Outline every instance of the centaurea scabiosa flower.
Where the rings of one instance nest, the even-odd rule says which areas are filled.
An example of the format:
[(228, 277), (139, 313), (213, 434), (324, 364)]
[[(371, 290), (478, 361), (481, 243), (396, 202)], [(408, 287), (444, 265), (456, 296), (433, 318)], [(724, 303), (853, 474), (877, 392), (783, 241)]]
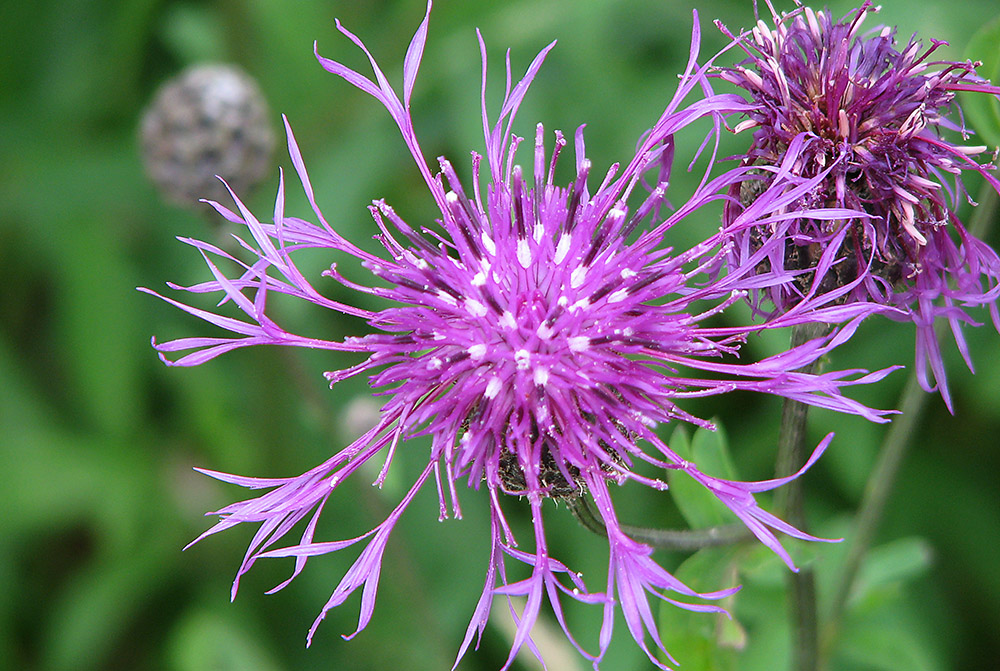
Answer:
[(757, 166), (742, 183), (734, 184), (724, 220), (730, 222), (770, 179), (764, 167), (780, 164), (797, 139), (804, 138), (793, 171), (804, 177), (828, 174), (801, 205), (810, 208), (828, 206), (855, 210), (865, 214), (837, 220), (802, 217), (771, 228), (743, 229), (736, 237), (729, 263), (741, 268), (769, 238), (784, 238), (761, 263), (762, 272), (772, 279), (752, 298), (756, 309), (764, 314), (786, 310), (811, 292), (838, 292), (842, 301), (871, 301), (900, 308), (885, 314), (892, 319), (913, 321), (916, 327), (916, 370), (923, 388), (939, 390), (946, 404), (951, 407), (940, 346), (933, 329), (937, 318), (949, 320), (959, 350), (973, 368), (959, 325), (974, 322), (964, 307), (987, 305), (995, 325), (1000, 326), (995, 302), (1000, 294), (1000, 260), (994, 250), (968, 233), (955, 212), (965, 192), (961, 177), (966, 171), (980, 175), (999, 191), (1000, 183), (988, 172), (995, 167), (975, 160), (987, 147), (962, 144), (968, 137), (955, 96), (959, 90), (997, 96), (1000, 88), (976, 76), (975, 63), (930, 60), (944, 43), (933, 39), (928, 47), (914, 37), (899, 45), (893, 27), (862, 28), (867, 15), (880, 9), (867, 2), (837, 21), (828, 12), (802, 7), (780, 17), (769, 0), (765, 1), (775, 24), (771, 28), (762, 20), (749, 32), (737, 37), (718, 24), (748, 55), (739, 65), (719, 70), (723, 79), (747, 91), (752, 107), (734, 130), (753, 132), (752, 144), (743, 157), (744, 166)]
[[(879, 380), (886, 372), (837, 371), (818, 376), (793, 372), (847, 339), (871, 306), (807, 301), (763, 327), (718, 327), (702, 323), (744, 297), (738, 284), (753, 268), (699, 286), (691, 280), (720, 253), (721, 233), (677, 257), (661, 244), (669, 227), (719, 198), (740, 171), (701, 184), (694, 196), (660, 224), (639, 226), (664, 201), (666, 184), (660, 184), (633, 209), (627, 202), (644, 173), (658, 169), (671, 136), (695, 119), (735, 112), (742, 103), (734, 96), (711, 96), (681, 108), (682, 100), (703, 81), (704, 70), (693, 70), (699, 35), (694, 33), (691, 61), (674, 98), (624, 168), (615, 163), (592, 193), (582, 128), (575, 133), (575, 176), (566, 188), (553, 185), (553, 176), (566, 140), (559, 132), (548, 157), (540, 124), (534, 137), (530, 178), (515, 160), (521, 140), (511, 130), (522, 99), (552, 44), (542, 50), (513, 87), (508, 55), (506, 92), (495, 124), (489, 120), (485, 98), (486, 52), (482, 37), (484, 157), (473, 153), (471, 191), (445, 158), (433, 174), (418, 143), (408, 107), (428, 31), (429, 10), (405, 53), (401, 100), (361, 41), (338, 23), (338, 29), (369, 56), (375, 79), (318, 55), (321, 66), (381, 101), (395, 121), (441, 215), (434, 225), (413, 227), (383, 200), (369, 207), (387, 256), (369, 254), (333, 230), (319, 210), (300, 151), (286, 121), (290, 157), (317, 222), (284, 215), (284, 182), (280, 179), (272, 223), (261, 223), (234, 194), (237, 211), (211, 203), (223, 217), (248, 228), (253, 240), (241, 241), (254, 258), (247, 264), (205, 241), (184, 240), (201, 251), (215, 279), (186, 289), (196, 293), (220, 293), (244, 315), (242, 319), (163, 299), (235, 335), (187, 338), (155, 345), (167, 364), (196, 366), (231, 350), (262, 343), (352, 352), (367, 357), (355, 366), (325, 374), (331, 384), (364, 373), (385, 401), (377, 424), (321, 465), (297, 477), (264, 479), (202, 471), (223, 481), (269, 493), (219, 509), (220, 521), (201, 537), (247, 522), (260, 524), (233, 584), (261, 557), (295, 557), (294, 578), (311, 557), (367, 543), (309, 631), (309, 641), (326, 613), (362, 587), (359, 632), (372, 618), (383, 553), (394, 527), (418, 491), (431, 479), (436, 480), (441, 517), (460, 517), (459, 484), (483, 493), (490, 507), (492, 548), (484, 588), (459, 651), (459, 659), (484, 630), (495, 596), (506, 597), (517, 628), (506, 668), (524, 645), (538, 654), (529, 634), (545, 599), (565, 631), (562, 597), (602, 605), (604, 618), (596, 654), (574, 645), (597, 666), (609, 643), (617, 603), (634, 638), (656, 664), (647, 636), (662, 650), (648, 594), (693, 610), (720, 610), (714, 606), (679, 602), (668, 596), (719, 598), (734, 590), (697, 594), (654, 562), (651, 548), (627, 537), (615, 514), (609, 483), (637, 482), (661, 490), (667, 486), (639, 466), (684, 470), (719, 497), (763, 543), (792, 565), (774, 532), (812, 539), (758, 507), (753, 495), (790, 481), (734, 482), (709, 476), (673, 452), (654, 430), (657, 423), (680, 420), (711, 427), (677, 407), (678, 399), (743, 390), (775, 394), (881, 421), (883, 415), (841, 395), (841, 386)], [(381, 485), (397, 454), (416, 435), (431, 436), (429, 460), (388, 518), (368, 533), (332, 543), (313, 539), (318, 517), (343, 482), (370, 460), (383, 460), (375, 483)], [(592, 591), (547, 542), (543, 520), (544, 500), (592, 496), (609, 538), (609, 568), (604, 592)], [(368, 321), (374, 333), (337, 342), (290, 334), (267, 314), (267, 296), (277, 292)], [(387, 308), (373, 312), (327, 298), (296, 268), (291, 256), (303, 248), (321, 248), (358, 261), (379, 280), (367, 287), (348, 281), (331, 265), (325, 277), (386, 302)], [(741, 364), (734, 358), (751, 330), (818, 320), (848, 324), (836, 333), (762, 361)], [(789, 189), (779, 174), (774, 185), (733, 224), (738, 227), (790, 206), (812, 183), (795, 179)], [(530, 508), (534, 537), (528, 551), (518, 544), (502, 509), (521, 500)], [(274, 547), (300, 522), (309, 518), (297, 543), (289, 547)], [(228, 277), (209, 255), (237, 262), (239, 276)], [(825, 449), (830, 437), (821, 442), (806, 467)], [(193, 350), (173, 361), (166, 355)]]

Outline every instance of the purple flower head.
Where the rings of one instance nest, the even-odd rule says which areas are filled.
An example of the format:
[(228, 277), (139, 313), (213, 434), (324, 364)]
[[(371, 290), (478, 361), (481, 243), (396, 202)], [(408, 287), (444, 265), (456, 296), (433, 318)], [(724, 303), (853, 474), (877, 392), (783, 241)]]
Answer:
[[(665, 199), (665, 182), (630, 206), (627, 202), (646, 173), (658, 170), (673, 134), (697, 118), (733, 113), (744, 105), (735, 96), (711, 96), (681, 108), (682, 99), (704, 82), (705, 71), (693, 69), (699, 40), (696, 23), (689, 66), (672, 101), (626, 166), (613, 165), (592, 192), (582, 128), (575, 133), (575, 178), (565, 187), (553, 185), (553, 175), (567, 140), (558, 132), (549, 155), (540, 124), (532, 144), (530, 175), (515, 161), (521, 140), (510, 131), (518, 108), (551, 45), (536, 57), (521, 80), (513, 84), (508, 55), (507, 86), (497, 122), (490, 123), (485, 100), (486, 50), (482, 38), (484, 156), (473, 153), (471, 188), (466, 188), (447, 159), (434, 174), (419, 147), (408, 108), (427, 33), (430, 7), (407, 50), (401, 100), (360, 40), (338, 23), (338, 29), (370, 57), (374, 80), (318, 55), (322, 67), (376, 98), (391, 114), (441, 214), (435, 223), (414, 228), (382, 200), (369, 207), (386, 255), (370, 255), (330, 227), (319, 209), (297, 144), (286, 122), (290, 158), (316, 216), (316, 223), (284, 214), (284, 182), (279, 182), (272, 223), (262, 223), (234, 196), (237, 211), (211, 203), (227, 220), (246, 226), (253, 239), (239, 242), (253, 257), (247, 264), (205, 241), (184, 240), (201, 251), (215, 279), (185, 289), (195, 293), (221, 293), (243, 316), (232, 317), (163, 299), (233, 335), (187, 338), (154, 345), (168, 365), (195, 366), (233, 349), (264, 343), (359, 353), (360, 364), (325, 374), (331, 384), (364, 373), (384, 402), (377, 424), (321, 465), (295, 478), (260, 479), (203, 471), (225, 482), (270, 492), (217, 510), (220, 520), (199, 539), (244, 522), (260, 523), (233, 585), (260, 557), (295, 557), (294, 578), (310, 558), (364, 542), (364, 549), (338, 585), (308, 634), (310, 639), (326, 613), (361, 588), (359, 632), (372, 618), (383, 552), (391, 532), (418, 490), (432, 479), (437, 483), (441, 517), (460, 517), (459, 484), (485, 493), (490, 505), (492, 546), (485, 585), (457, 657), (482, 635), (495, 597), (505, 597), (518, 628), (505, 669), (524, 645), (538, 655), (529, 633), (546, 599), (564, 630), (563, 598), (603, 605), (604, 618), (596, 654), (577, 647), (596, 666), (608, 646), (617, 603), (632, 635), (658, 666), (646, 636), (662, 650), (648, 594), (694, 610), (720, 610), (715, 606), (677, 602), (667, 595), (720, 599), (733, 589), (699, 595), (669, 574), (651, 558), (652, 549), (627, 537), (615, 515), (609, 483), (634, 482), (662, 490), (667, 485), (654, 474), (662, 469), (683, 469), (720, 498), (760, 540), (793, 566), (773, 531), (812, 539), (759, 508), (753, 495), (788, 481), (734, 482), (711, 477), (673, 452), (654, 430), (658, 423), (680, 420), (711, 427), (675, 405), (681, 398), (747, 390), (775, 394), (884, 422), (883, 415), (841, 395), (841, 386), (878, 380), (888, 372), (837, 371), (820, 375), (793, 373), (848, 338), (870, 305), (835, 306), (821, 298), (804, 302), (765, 326), (723, 327), (703, 323), (745, 296), (738, 288), (754, 267), (699, 286), (691, 280), (721, 255), (722, 233), (675, 257), (661, 242), (670, 227), (697, 209), (720, 199), (741, 170), (701, 184), (693, 196), (660, 224), (642, 224)], [(388, 519), (359, 537), (330, 542), (313, 540), (318, 516), (342, 483), (371, 459), (383, 461), (375, 483), (381, 485), (397, 454), (416, 435), (431, 436), (428, 461)], [(571, 500), (591, 495), (609, 537), (609, 567), (605, 592), (594, 592), (560, 560), (545, 538), (544, 500)], [(290, 334), (267, 315), (267, 297), (276, 292), (366, 320), (374, 332), (339, 342)], [(332, 266), (323, 274), (332, 281), (385, 302), (387, 308), (371, 312), (326, 298), (297, 268), (291, 258), (303, 248), (321, 248), (359, 262), (379, 280), (368, 286), (351, 283)], [(734, 356), (750, 331), (816, 320), (848, 324), (835, 333), (757, 363), (739, 363)], [(779, 174), (774, 186), (732, 224), (736, 229), (793, 204), (813, 184), (800, 180), (789, 186)], [(509, 505), (528, 505), (535, 538), (522, 550), (502, 512)], [(275, 545), (306, 517), (300, 539), (288, 548)], [(226, 258), (240, 269), (235, 277), (225, 274), (210, 257)], [(829, 437), (818, 446), (807, 468), (827, 446)], [(189, 351), (174, 361), (166, 355)]]
[(839, 219), (798, 218), (776, 228), (743, 229), (735, 237), (729, 264), (741, 268), (769, 240), (779, 237), (784, 241), (763, 258), (758, 269), (771, 278), (752, 300), (758, 312), (769, 313), (760, 301), (770, 299), (777, 313), (788, 309), (811, 292), (836, 292), (840, 301), (870, 301), (899, 308), (888, 317), (915, 322), (917, 372), (925, 390), (939, 389), (950, 409), (951, 403), (934, 322), (939, 317), (949, 320), (961, 353), (972, 368), (959, 324), (974, 323), (963, 307), (988, 304), (994, 323), (1000, 328), (996, 307), (1000, 262), (994, 251), (968, 233), (955, 213), (964, 190), (961, 177), (964, 170), (979, 174), (998, 190), (1000, 183), (987, 171), (995, 167), (972, 159), (987, 148), (956, 143), (968, 137), (955, 98), (956, 90), (998, 95), (1000, 89), (977, 77), (974, 62), (931, 61), (932, 54), (946, 43), (934, 40), (925, 48), (914, 36), (904, 45), (897, 44), (894, 28), (882, 27), (861, 31), (866, 17), (879, 9), (867, 1), (837, 22), (826, 12), (803, 7), (779, 17), (769, 0), (765, 0), (774, 20), (773, 29), (759, 20), (755, 28), (734, 40), (749, 56), (737, 66), (720, 70), (721, 78), (747, 91), (751, 104), (746, 120), (736, 126), (736, 132), (753, 129), (752, 145), (743, 157), (743, 166), (752, 166), (745, 180), (732, 186), (724, 221), (732, 221), (769, 181), (769, 167), (788, 160), (789, 149), (795, 147), (793, 172), (805, 178), (827, 175), (799, 206), (846, 208), (857, 214)]

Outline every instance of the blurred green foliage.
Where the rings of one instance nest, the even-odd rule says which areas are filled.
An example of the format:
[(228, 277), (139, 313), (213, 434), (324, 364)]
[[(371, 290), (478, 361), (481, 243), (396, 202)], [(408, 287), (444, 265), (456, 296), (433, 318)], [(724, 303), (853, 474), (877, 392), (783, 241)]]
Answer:
[[(395, 81), (424, 4), (418, 1), (246, 0), (41, 0), (0, 5), (0, 510), (0, 659), (11, 668), (43, 671), (253, 669), (449, 669), (482, 585), (487, 557), (485, 507), (472, 490), (462, 496), (465, 519), (439, 524), (432, 491), (419, 497), (390, 544), (374, 621), (350, 644), (339, 637), (356, 626), (356, 600), (332, 612), (307, 652), (304, 633), (352, 558), (319, 558), (281, 594), (261, 594), (285, 578), (292, 562), (261, 562), (246, 579), (236, 605), (227, 604), (230, 582), (252, 532), (243, 528), (180, 551), (211, 523), (201, 515), (244, 493), (193, 473), (192, 466), (263, 476), (292, 475), (312, 466), (357, 432), (352, 419), (366, 411), (363, 380), (327, 390), (319, 372), (343, 366), (349, 359), (314, 352), (240, 351), (197, 369), (167, 369), (158, 361), (148, 341), (206, 333), (205, 325), (133, 289), (205, 280), (202, 259), (173, 236), (225, 239), (214, 217), (165, 206), (144, 176), (135, 141), (138, 118), (156, 86), (185, 66), (205, 59), (236, 62), (258, 79), (275, 113), (287, 113), (310, 167), (319, 202), (334, 225), (352, 240), (369, 243), (373, 228), (364, 205), (383, 196), (412, 221), (433, 213), (392, 123), (373, 100), (322, 71), (311, 54), (313, 39), (323, 54), (361, 68), (364, 57), (334, 30), (334, 16), (363, 38)], [(967, 669), (1000, 656), (1000, 496), (1000, 360), (997, 334), (987, 327), (968, 333), (978, 375), (968, 374), (952, 347), (948, 353), (957, 411), (954, 418), (933, 398), (905, 470), (845, 634), (839, 669)], [(501, 82), (503, 49), (510, 46), (516, 71), (553, 38), (559, 40), (522, 108), (522, 135), (537, 121), (569, 131), (588, 123), (587, 147), (596, 167), (624, 158), (667, 100), (687, 53), (692, 4), (678, 0), (515, 0), (511, 2), (440, 2), (432, 17), (428, 47), (412, 105), (426, 155), (448, 154), (459, 164), (471, 149), (480, 149), (478, 25), (491, 52), (491, 103)], [(843, 533), (885, 429), (817, 411), (810, 427), (816, 441), (831, 429), (839, 435), (807, 479), (810, 513), (820, 533)], [(762, 555), (759, 568), (741, 563), (738, 622), (726, 637), (775, 662), (787, 646), (780, 569)], [(734, 465), (742, 477), (766, 478), (773, 463), (778, 403), (740, 396), (691, 404), (690, 411), (724, 422)], [(973, 31), (996, 11), (994, 0), (949, 3), (885, 0), (881, 20), (949, 42), (957, 59)], [(423, 454), (419, 445), (400, 456), (401, 474), (377, 491), (361, 481), (328, 508), (318, 538), (344, 538), (371, 527), (391, 508)], [(909, 364), (913, 333), (903, 326), (872, 320), (830, 363), (838, 367)], [(607, 552), (562, 509), (552, 509), (547, 524), (561, 558), (599, 585)], [(679, 525), (684, 511), (663, 495), (623, 490), (618, 495), (622, 518), (650, 524)], [(750, 0), (698, 2), (708, 54), (723, 44), (710, 19), (738, 28), (753, 21)], [(338, 338), (362, 325), (280, 302), (278, 311), (291, 330)], [(504, 632), (491, 626), (478, 653), (467, 656), (461, 669), (497, 669), (508, 651)], [(695, 587), (720, 588), (737, 579), (722, 557), (688, 559), (681, 572), (722, 578)], [(648, 668), (620, 621), (606, 669)], [(877, 407), (893, 407), (904, 378), (899, 374), (857, 395)], [(571, 617), (584, 642), (595, 640), (598, 614), (576, 608)], [(676, 246), (689, 244), (714, 224), (709, 219), (679, 228)], [(820, 571), (837, 560), (836, 545), (807, 550)], [(259, 213), (269, 212), (276, 178), (249, 199)], [(679, 627), (714, 627), (712, 617), (673, 612)], [(782, 344), (775, 337), (752, 341), (745, 356), (762, 356)], [(287, 211), (305, 214), (304, 199), (292, 188)], [(317, 274), (331, 259), (307, 256), (304, 266)]]

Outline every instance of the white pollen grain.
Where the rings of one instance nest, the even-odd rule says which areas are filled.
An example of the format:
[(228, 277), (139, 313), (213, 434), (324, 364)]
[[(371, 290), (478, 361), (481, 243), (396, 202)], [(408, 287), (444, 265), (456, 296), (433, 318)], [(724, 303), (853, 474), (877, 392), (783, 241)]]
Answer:
[(951, 150), (956, 151), (965, 155), (973, 155), (981, 153), (987, 150), (987, 145), (976, 145), (974, 146), (954, 146), (950, 147)]
[(436, 295), (439, 299), (448, 304), (452, 306), (456, 306), (457, 302), (455, 298), (442, 290), (438, 290)]
[(488, 234), (484, 231), (481, 236), (482, 242), (485, 249), (490, 256), (495, 256), (496, 250), (496, 244)]
[[(536, 416), (538, 423), (544, 425), (549, 423), (550, 415), (547, 405), (542, 405), (537, 408), (536, 412)], [(547, 379), (547, 373), (546, 376)]]
[(560, 264), (565, 260), (570, 248), (572, 239), (570, 233), (563, 233), (558, 241), (553, 261), (556, 265)]
[(442, 366), (442, 360), (436, 357), (433, 357), (428, 361), (427, 366), (428, 370), (439, 370)]
[(486, 275), (482, 272), (480, 272), (475, 275), (471, 281), (472, 285), (479, 287), (485, 285), (486, 281)]
[(482, 317), (486, 315), (488, 308), (480, 302), (471, 298), (467, 298), (465, 301), (465, 305), (470, 314), (476, 317)]
[(489, 380), (483, 395), (488, 399), (492, 399), (496, 397), (501, 388), (500, 378), (494, 377)]
[(741, 72), (751, 83), (755, 88), (759, 88), (763, 86), (763, 79), (756, 73), (752, 71), (743, 69)]
[(514, 315), (509, 311), (504, 311), (500, 319), (500, 325), (506, 329), (513, 330), (516, 326), (516, 321)]
[(607, 300), (608, 303), (615, 303), (620, 302), (625, 299), (628, 294), (628, 290), (624, 288), (611, 293)]
[(547, 368), (541, 366), (534, 369), (533, 376), (534, 383), (538, 386), (545, 386), (549, 379), (549, 372)]
[(476, 361), (481, 360), (484, 356), (486, 352), (487, 348), (485, 344), (481, 343), (476, 343), (478, 344), (473, 345), (468, 348), (468, 352), (471, 358)]
[(402, 258), (407, 262), (419, 268), (422, 260), (411, 251), (407, 249), (402, 251)]
[(567, 341), (571, 351), (580, 352), (589, 348), (590, 342), (590, 338), (586, 336), (572, 336)]
[(525, 238), (518, 241), (517, 248), (517, 259), (522, 268), (526, 269), (531, 265), (532, 257), (528, 242)]
[(518, 370), (526, 370), (530, 364), (530, 353), (524, 349), (520, 349), (515, 354), (515, 360)]
[(628, 279), (636, 276), (637, 274), (636, 272), (628, 268), (626, 268), (621, 271), (620, 276), (623, 279)]
[(541, 339), (546, 340), (550, 339), (554, 335), (554, 330), (547, 323), (542, 323), (535, 332)]

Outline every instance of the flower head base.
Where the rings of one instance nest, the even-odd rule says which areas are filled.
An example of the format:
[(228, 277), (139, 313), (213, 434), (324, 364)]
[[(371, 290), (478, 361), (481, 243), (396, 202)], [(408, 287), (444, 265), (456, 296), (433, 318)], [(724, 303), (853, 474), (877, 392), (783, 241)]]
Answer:
[[(893, 317), (917, 323), (917, 367), (925, 389), (938, 388), (950, 406), (939, 346), (932, 328), (937, 316), (950, 320), (963, 354), (969, 360), (957, 326), (972, 319), (958, 305), (989, 305), (994, 322), (999, 324), (995, 304), (1000, 291), (1000, 261), (994, 251), (968, 234), (955, 212), (964, 190), (960, 175), (968, 169), (979, 174), (1000, 190), (1000, 182), (972, 158), (987, 147), (955, 145), (941, 131), (969, 134), (948, 115), (957, 109), (954, 92), (962, 90), (997, 96), (1000, 89), (977, 77), (972, 62), (931, 62), (931, 55), (945, 43), (934, 40), (926, 49), (915, 39), (897, 46), (894, 28), (881, 27), (861, 32), (867, 15), (879, 10), (868, 1), (837, 22), (826, 12), (805, 8), (779, 16), (768, 0), (775, 27), (770, 29), (762, 20), (747, 34), (735, 39), (749, 56), (738, 66), (720, 70), (721, 78), (747, 91), (753, 106), (736, 131), (753, 129), (753, 141), (743, 165), (754, 166), (743, 183), (733, 186), (725, 220), (731, 220), (769, 182), (764, 167), (781, 164), (796, 138), (806, 138), (795, 158), (795, 172), (804, 177), (827, 175), (801, 206), (847, 208), (857, 215), (836, 220), (797, 219), (784, 228), (745, 230), (733, 246), (731, 263), (739, 268), (769, 239), (779, 234), (786, 242), (763, 260), (759, 268), (774, 278), (755, 299), (755, 308), (766, 313), (759, 300), (769, 298), (780, 313), (811, 292), (829, 292), (851, 284), (838, 300), (869, 300), (903, 309)], [(926, 375), (929, 362), (936, 385)]]
[[(370, 207), (386, 257), (362, 251), (331, 228), (318, 208), (299, 149), (287, 124), (289, 153), (319, 223), (284, 216), (284, 180), (279, 184), (272, 224), (262, 223), (236, 198), (238, 213), (212, 202), (221, 215), (248, 228), (254, 241), (242, 245), (257, 257), (246, 265), (208, 243), (187, 240), (204, 254), (215, 279), (186, 289), (196, 293), (221, 292), (249, 319), (228, 318), (165, 298), (186, 311), (235, 334), (227, 338), (187, 338), (156, 345), (167, 364), (194, 366), (233, 349), (263, 343), (355, 352), (368, 357), (354, 367), (326, 374), (331, 384), (364, 372), (386, 400), (377, 425), (325, 462), (299, 477), (263, 480), (205, 471), (217, 479), (270, 493), (217, 510), (222, 519), (201, 537), (246, 522), (260, 523), (236, 580), (261, 557), (296, 557), (294, 578), (310, 557), (340, 550), (368, 538), (365, 549), (334, 591), (308, 637), (327, 613), (363, 585), (359, 632), (372, 616), (382, 557), (390, 533), (418, 490), (433, 476), (439, 492), (441, 518), (461, 515), (457, 484), (489, 492), (492, 548), (486, 583), (458, 657), (484, 628), (495, 596), (526, 596), (523, 611), (510, 610), (518, 626), (507, 666), (524, 645), (537, 653), (529, 634), (546, 597), (565, 631), (561, 596), (605, 607), (598, 653), (578, 650), (597, 664), (610, 640), (616, 602), (621, 605), (630, 632), (658, 666), (645, 641), (647, 633), (662, 650), (646, 594), (720, 598), (733, 590), (698, 595), (651, 559), (651, 549), (628, 538), (615, 518), (608, 483), (636, 482), (661, 490), (667, 485), (637, 468), (644, 462), (656, 468), (684, 469), (727, 504), (761, 541), (792, 565), (772, 530), (812, 539), (757, 507), (753, 494), (787, 482), (743, 483), (711, 478), (673, 452), (654, 431), (656, 424), (678, 419), (711, 426), (678, 408), (676, 399), (742, 389), (780, 395), (882, 421), (882, 415), (840, 395), (841, 386), (877, 380), (888, 372), (838, 371), (822, 375), (793, 373), (847, 338), (871, 306), (832, 306), (817, 298), (769, 323), (770, 328), (817, 320), (850, 323), (835, 334), (754, 364), (728, 361), (752, 328), (708, 327), (701, 322), (744, 297), (738, 286), (753, 268), (698, 287), (690, 279), (718, 260), (721, 234), (676, 257), (660, 246), (665, 232), (692, 211), (712, 201), (743, 173), (739, 170), (700, 186), (696, 194), (661, 224), (639, 228), (664, 198), (663, 183), (632, 209), (627, 201), (644, 173), (658, 168), (666, 139), (696, 118), (736, 111), (743, 104), (732, 96), (714, 96), (681, 108), (681, 100), (704, 80), (704, 71), (687, 71), (673, 100), (624, 169), (615, 164), (591, 193), (582, 129), (575, 134), (575, 179), (563, 188), (552, 177), (567, 140), (558, 132), (549, 157), (541, 125), (535, 132), (530, 179), (514, 159), (522, 139), (510, 133), (517, 110), (550, 45), (538, 55), (516, 86), (509, 78), (498, 121), (490, 125), (483, 93), (484, 157), (474, 154), (472, 189), (467, 191), (449, 161), (439, 158), (440, 173), (433, 175), (418, 145), (408, 106), (427, 33), (426, 16), (406, 53), (401, 101), (370, 55), (375, 81), (321, 56), (322, 66), (378, 99), (394, 118), (441, 214), (436, 226), (413, 228), (382, 200)], [(387, 520), (367, 533), (344, 541), (322, 542), (313, 539), (317, 517), (341, 483), (372, 458), (385, 460), (375, 484), (381, 484), (398, 450), (415, 434), (432, 437), (427, 464)], [(573, 497), (593, 495), (609, 538), (610, 560), (606, 592), (594, 592), (552, 554), (543, 529), (543, 500)], [(330, 300), (315, 289), (290, 260), (296, 249), (325, 248), (357, 259), (388, 287), (351, 284), (332, 267), (323, 274), (347, 287), (384, 299), (393, 306), (374, 313)], [(275, 291), (365, 319), (377, 332), (336, 342), (291, 335), (265, 314), (267, 295)], [(503, 493), (526, 498), (534, 525), (533, 553), (520, 550), (502, 510)], [(788, 189), (781, 179), (759, 199), (757, 210), (779, 211), (795, 202), (812, 185), (807, 181)], [(310, 518), (297, 545), (272, 547), (306, 516)], [(243, 273), (229, 279), (207, 255), (236, 260)], [(507, 559), (523, 564), (530, 577), (508, 582)], [(756, 224), (752, 207), (733, 226)], [(714, 605), (678, 604), (694, 610), (719, 610)], [(338, 24), (342, 32), (368, 54), (360, 40)], [(194, 349), (174, 362), (164, 355)], [(481, 39), (484, 82), (487, 56)]]

